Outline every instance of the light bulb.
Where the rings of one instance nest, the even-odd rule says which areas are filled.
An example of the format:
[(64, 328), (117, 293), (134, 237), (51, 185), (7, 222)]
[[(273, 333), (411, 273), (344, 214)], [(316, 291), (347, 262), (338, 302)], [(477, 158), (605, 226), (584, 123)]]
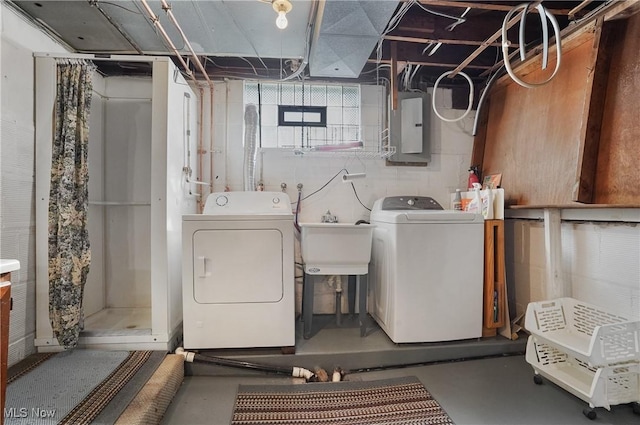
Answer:
[(276, 26), (280, 29), (285, 29), (288, 25), (288, 21), (286, 17), (286, 12), (282, 10), (278, 12), (278, 16), (276, 20)]

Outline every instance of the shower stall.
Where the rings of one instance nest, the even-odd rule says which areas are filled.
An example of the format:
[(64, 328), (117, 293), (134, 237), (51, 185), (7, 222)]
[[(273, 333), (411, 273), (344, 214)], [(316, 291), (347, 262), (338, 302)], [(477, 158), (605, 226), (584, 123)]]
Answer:
[[(91, 263), (83, 298), (84, 324), (79, 341), (80, 346), (124, 350), (173, 349), (181, 336), (182, 317), (181, 246), (181, 215), (197, 213), (197, 191), (189, 172), (197, 169), (197, 96), (168, 57), (112, 56), (109, 60), (122, 69), (139, 68), (141, 63), (146, 64), (152, 75), (128, 76), (94, 72), (89, 134), (89, 201), (88, 224), (91, 249)], [(56, 62), (66, 58), (47, 54), (36, 54), (36, 344), (38, 351), (52, 351), (61, 349), (53, 333), (49, 318), (48, 237), (48, 209), (51, 172), (51, 148), (53, 136), (53, 111), (56, 93)], [(103, 61), (90, 55), (70, 55), (67, 57)]]

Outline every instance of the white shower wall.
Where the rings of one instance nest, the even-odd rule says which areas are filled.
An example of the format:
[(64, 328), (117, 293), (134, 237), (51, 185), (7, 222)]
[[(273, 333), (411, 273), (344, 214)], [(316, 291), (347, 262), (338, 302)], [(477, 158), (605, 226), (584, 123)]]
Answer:
[(85, 295), (85, 315), (90, 315), (105, 308), (151, 308), (150, 228), (151, 206), (150, 198), (151, 180), (152, 78), (118, 77), (103, 78), (97, 75), (92, 103), (89, 153), (90, 187), (89, 231), (92, 250), (92, 261)]

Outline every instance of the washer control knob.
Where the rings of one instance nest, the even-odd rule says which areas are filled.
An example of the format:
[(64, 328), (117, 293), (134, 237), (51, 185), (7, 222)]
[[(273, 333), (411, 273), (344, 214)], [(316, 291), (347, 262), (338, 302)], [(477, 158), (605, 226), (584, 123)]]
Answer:
[(409, 199), (407, 202), (409, 206), (413, 206), (415, 203), (416, 202), (412, 199)]
[(279, 204), (280, 202), (280, 198), (276, 197), (274, 197), (272, 201), (275, 204)]
[(216, 198), (216, 204), (219, 206), (224, 206), (228, 203), (228, 199), (226, 196), (222, 195)]

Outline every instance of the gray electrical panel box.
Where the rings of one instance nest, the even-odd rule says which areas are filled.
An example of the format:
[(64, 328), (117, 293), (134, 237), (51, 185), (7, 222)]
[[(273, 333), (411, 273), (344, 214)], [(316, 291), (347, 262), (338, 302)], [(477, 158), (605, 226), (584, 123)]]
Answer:
[(399, 92), (397, 110), (390, 110), (390, 144), (396, 148), (396, 153), (388, 158), (389, 163), (405, 163), (413, 165), (425, 165), (431, 160), (430, 141), (430, 103), (430, 95), (426, 93), (414, 92)]

